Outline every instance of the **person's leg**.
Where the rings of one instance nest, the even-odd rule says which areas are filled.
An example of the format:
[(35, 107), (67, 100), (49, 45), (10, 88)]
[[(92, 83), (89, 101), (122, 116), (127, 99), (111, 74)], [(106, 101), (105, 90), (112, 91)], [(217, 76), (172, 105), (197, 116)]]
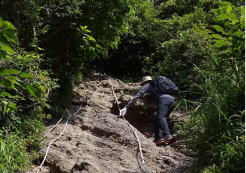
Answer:
[(167, 121), (167, 117), (163, 116), (158, 116), (157, 114), (155, 121), (155, 141), (159, 140), (160, 139), (164, 138), (165, 135), (170, 135), (170, 131), (169, 130)]
[(174, 105), (174, 100), (171, 96), (167, 95), (163, 95), (159, 97), (158, 96), (157, 109), (157, 114), (155, 124), (155, 134), (156, 138), (163, 138), (165, 136), (171, 135), (168, 124), (167, 120), (167, 116), (170, 114), (172, 106)]
[(160, 135), (161, 136), (163, 136), (161, 137), (168, 135), (170, 135), (170, 132), (167, 120), (167, 116), (168, 110), (169, 105), (167, 104), (162, 104), (161, 107), (160, 106), (158, 113), (159, 111), (157, 118), (158, 126), (160, 130), (159, 129)]
[(160, 140), (161, 137), (162, 139), (162, 133), (160, 127), (159, 129), (159, 125), (157, 116), (156, 114), (154, 125), (155, 137), (154, 141), (156, 141)]
[(170, 115), (171, 113), (174, 109), (174, 102), (170, 104), (168, 110), (167, 116), (165, 117), (167, 117), (167, 121), (170, 131), (171, 135), (172, 134), (173, 126), (173, 124), (170, 124)]
[(162, 130), (160, 129), (159, 118), (160, 111), (159, 110), (159, 103), (158, 102), (160, 101), (157, 101), (157, 113), (155, 117), (154, 127), (155, 131), (155, 141), (157, 141), (161, 139), (162, 138), (163, 138)]

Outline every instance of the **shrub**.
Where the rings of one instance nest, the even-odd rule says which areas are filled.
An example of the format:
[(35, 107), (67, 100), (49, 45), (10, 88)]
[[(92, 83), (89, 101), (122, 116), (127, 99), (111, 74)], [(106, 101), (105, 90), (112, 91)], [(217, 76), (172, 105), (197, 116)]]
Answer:
[[(19, 48), (14, 26), (10, 22), (4, 21), (0, 18), (0, 55), (1, 59), (0, 76), (0, 134), (0, 172), (14, 172), (23, 170), (28, 164), (32, 151), (38, 148), (38, 135), (43, 125), (43, 119), (48, 117), (49, 115), (45, 114), (44, 109), (50, 106), (47, 104), (49, 92), (58, 85), (49, 77), (48, 71), (43, 70), (39, 67), (42, 60), (41, 56), (37, 53), (27, 52)], [(30, 157), (27, 153), (28, 150), (30, 153)]]
[(244, 147), (245, 140), (244, 131), (244, 124), (245, 104), (244, 100), (245, 96), (244, 90), (245, 86), (244, 80), (245, 76), (244, 71), (245, 66), (243, 57), (244, 47), (244, 16), (244, 7), (236, 7), (225, 1), (220, 8), (216, 9), (211, 12), (213, 33), (212, 32), (213, 42), (212, 47), (213, 51), (207, 71), (197, 68), (198, 75), (203, 79), (199, 89), (203, 90), (205, 95), (200, 100), (201, 104), (200, 108), (193, 116), (193, 130), (195, 138), (195, 149), (200, 156), (199, 158), (201, 163), (205, 165), (211, 165), (215, 164), (215, 167), (223, 172), (240, 172), (244, 171), (244, 160), (245, 162)]

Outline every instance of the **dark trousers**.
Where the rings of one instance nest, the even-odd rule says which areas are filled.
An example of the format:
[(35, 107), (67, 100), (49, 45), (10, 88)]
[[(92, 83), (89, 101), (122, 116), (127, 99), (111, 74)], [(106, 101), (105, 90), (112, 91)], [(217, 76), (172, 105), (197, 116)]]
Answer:
[(157, 115), (155, 119), (155, 139), (157, 139), (157, 140), (164, 137), (166, 135), (170, 135), (170, 131), (168, 125), (167, 119), (173, 108), (174, 104), (174, 98), (169, 95), (164, 94), (166, 95), (157, 96)]

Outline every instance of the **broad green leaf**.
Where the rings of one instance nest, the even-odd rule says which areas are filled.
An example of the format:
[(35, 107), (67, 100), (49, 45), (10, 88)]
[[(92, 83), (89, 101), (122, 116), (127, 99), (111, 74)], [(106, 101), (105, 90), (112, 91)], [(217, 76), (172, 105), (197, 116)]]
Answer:
[(87, 36), (88, 40), (93, 41), (91, 42), (96, 42), (96, 41), (92, 36), (88, 35)]
[(232, 36), (242, 37), (244, 34), (245, 33), (241, 31), (237, 31), (233, 33), (232, 32)]
[(31, 84), (27, 85), (27, 89), (30, 94), (36, 98), (41, 99), (41, 90), (35, 85), (29, 85)]
[(0, 96), (5, 96), (11, 98), (13, 97), (11, 94), (5, 91), (4, 91), (0, 93)]
[(26, 87), (29, 93), (30, 94), (35, 97), (36, 97), (35, 93), (35, 89), (31, 86), (33, 85), (26, 85)]
[(228, 13), (232, 11), (232, 7), (229, 3), (226, 7), (226, 12)]
[(47, 90), (45, 86), (44, 85), (40, 85), (39, 88), (43, 91), (41, 92), (46, 93), (46, 89)]
[(225, 45), (227, 43), (223, 40), (215, 40), (215, 44), (213, 44), (217, 47), (221, 47)]
[(91, 33), (91, 31), (87, 29), (87, 26), (80, 26), (80, 29), (86, 33)]
[(14, 84), (20, 85), (18, 81), (18, 78), (15, 76), (6, 76), (5, 78), (11, 81), (13, 85)]
[(33, 85), (33, 88), (35, 88), (35, 94), (38, 99), (41, 99), (42, 95), (41, 96), (42, 92), (41, 90), (37, 85)]
[(0, 86), (8, 88), (12, 88), (12, 84), (13, 85), (11, 81), (7, 79), (0, 79)]
[(221, 21), (229, 18), (228, 17), (226, 14), (221, 14), (217, 16), (217, 20)]
[(7, 76), (5, 76), (5, 78), (11, 80), (13, 82), (18, 80), (18, 77), (11, 75)]
[(239, 7), (241, 15), (244, 16), (245, 14), (245, 7), (241, 6), (243, 7)]
[(16, 32), (12, 30), (5, 30), (4, 34), (3, 34), (7, 39), (9, 41), (15, 43), (17, 43), (18, 39), (17, 40)]
[(15, 30), (15, 28), (13, 24), (7, 21), (4, 21), (4, 27), (8, 28), (9, 29)]
[(238, 19), (236, 15), (232, 13), (228, 13), (230, 14), (227, 14), (228, 19), (234, 24), (239, 21), (238, 20)]
[(33, 77), (32, 74), (28, 73), (24, 73), (24, 72), (20, 74), (20, 77), (27, 78), (32, 78)]
[(16, 111), (17, 109), (16, 104), (12, 102), (8, 102), (8, 106)]
[(219, 32), (223, 32), (224, 30), (221, 26), (217, 25), (213, 25), (212, 27), (217, 31)]
[(21, 71), (14, 69), (4, 69), (0, 71), (0, 76), (7, 75), (12, 75), (21, 73)]
[(216, 39), (223, 39), (223, 37), (219, 34), (212, 34), (211, 36)]
[(0, 42), (0, 50), (3, 50), (7, 52), (8, 53), (13, 54), (14, 52), (14, 51), (11, 47), (6, 44), (2, 42)]

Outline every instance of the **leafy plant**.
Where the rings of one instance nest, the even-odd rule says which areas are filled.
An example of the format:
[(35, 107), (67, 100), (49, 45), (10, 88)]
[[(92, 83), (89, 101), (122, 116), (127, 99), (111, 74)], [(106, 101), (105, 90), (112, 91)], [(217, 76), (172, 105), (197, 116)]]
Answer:
[(30, 156), (27, 153), (26, 149), (31, 150), (38, 147), (38, 134), (43, 126), (43, 119), (50, 116), (44, 113), (44, 109), (48, 107), (47, 103), (49, 91), (50, 91), (57, 86), (55, 82), (50, 79), (47, 71), (40, 69), (41, 58), (39, 54), (24, 51), (19, 48), (15, 31), (15, 27), (9, 22), (4, 21), (0, 18), (0, 43), (0, 56), (1, 60), (0, 75), (0, 145), (1, 152), (0, 167), (0, 172), (10, 172), (23, 170), (28, 165)]
[(239, 12), (242, 11), (243, 7), (236, 7), (231, 4), (226, 2), (219, 8), (212, 11), (211, 15), (213, 19), (212, 25), (213, 31), (211, 35), (213, 39), (212, 49), (213, 49), (209, 68), (206, 70), (202, 70), (197, 67), (198, 75), (203, 79), (203, 83), (199, 87), (203, 90), (205, 95), (201, 100), (202, 103), (200, 109), (193, 115), (193, 131), (198, 138), (195, 139), (195, 147), (197, 152), (201, 154), (200, 162), (209, 165), (216, 164), (216, 170), (220, 170), (223, 172), (240, 172), (244, 170), (244, 115), (245, 111), (244, 104), (244, 85), (244, 62), (243, 58), (244, 46), (244, 40), (240, 34), (244, 32), (244, 14)]
[(26, 148), (24, 140), (17, 136), (11, 134), (7, 136), (1, 133), (0, 140), (0, 171), (3, 173), (8, 173), (18, 171), (24, 171), (27, 167), (29, 165), (28, 158), (28, 154), (26, 153), (25, 146)]

